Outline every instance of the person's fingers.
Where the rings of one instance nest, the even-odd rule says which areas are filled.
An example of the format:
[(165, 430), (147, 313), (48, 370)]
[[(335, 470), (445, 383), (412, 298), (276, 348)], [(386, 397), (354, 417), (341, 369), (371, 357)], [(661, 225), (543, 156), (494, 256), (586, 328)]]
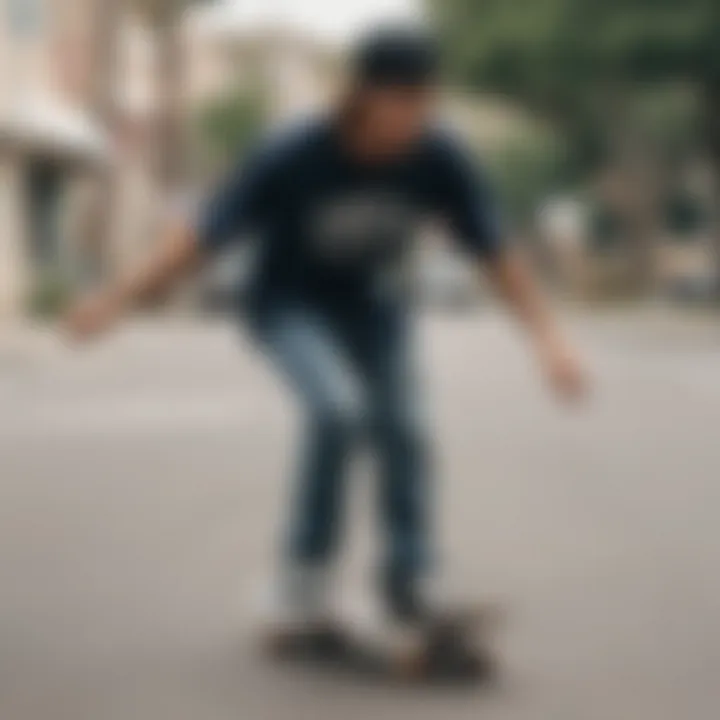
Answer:
[(555, 380), (559, 391), (567, 398), (573, 400), (578, 400), (583, 398), (589, 389), (588, 384), (588, 379), (584, 369), (578, 362), (573, 359), (565, 359), (557, 370), (557, 374)]
[(102, 331), (109, 322), (111, 317), (111, 308), (99, 298), (84, 299), (70, 310), (63, 323), (64, 329), (73, 339), (80, 341), (88, 339)]

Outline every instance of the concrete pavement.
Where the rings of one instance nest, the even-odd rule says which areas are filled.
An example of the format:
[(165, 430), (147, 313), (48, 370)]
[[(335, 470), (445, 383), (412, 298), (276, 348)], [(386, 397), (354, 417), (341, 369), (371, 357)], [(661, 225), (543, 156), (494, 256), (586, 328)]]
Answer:
[[(538, 720), (709, 720), (720, 710), (720, 443), (720, 338), (711, 328), (581, 317), (572, 323), (599, 376), (598, 393), (585, 411), (559, 409), (546, 395), (518, 337), (498, 316), (429, 318), (423, 329), (431, 417), (438, 436), (442, 536), (453, 573), (470, 593), (506, 600), (511, 614), (501, 643), (507, 671), (503, 687), (491, 694), (462, 694), (367, 687), (289, 672), (263, 664), (252, 652), (249, 609), (272, 555), (287, 488), (295, 424), (291, 405), (250, 347), (230, 328), (217, 325), (138, 325), (85, 352), (48, 351), (28, 366), (0, 367), (0, 714), (4, 720), (196, 720), (364, 717)], [(344, 572), (346, 593), (353, 597), (365, 589), (372, 564), (372, 489), (361, 471), (354, 485), (352, 529)]]

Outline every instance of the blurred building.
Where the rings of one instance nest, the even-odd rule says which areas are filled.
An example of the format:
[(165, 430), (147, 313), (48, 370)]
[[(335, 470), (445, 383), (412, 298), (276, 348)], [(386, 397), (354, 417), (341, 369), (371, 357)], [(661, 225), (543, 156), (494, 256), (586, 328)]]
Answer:
[(89, 66), (89, 42), (86, 0), (5, 0), (0, 6), (0, 222), (4, 230), (0, 235), (0, 317), (21, 314), (35, 276), (44, 272), (57, 272), (66, 265), (71, 249), (63, 243), (63, 223), (67, 220), (62, 211), (62, 198), (76, 179), (94, 165), (106, 161), (108, 147), (104, 133), (87, 108), (89, 87), (83, 70)]
[[(251, 26), (222, 24), (199, 13), (186, 22), (184, 39), (187, 62), (184, 100), (190, 125), (188, 136), (205, 148), (194, 156), (209, 161), (210, 171), (217, 170), (218, 150), (221, 158), (244, 150), (257, 132), (252, 127), (273, 127), (295, 117), (308, 115), (325, 105), (336, 90), (341, 72), (340, 55), (337, 48), (299, 30), (276, 23), (259, 23)], [(224, 118), (220, 123), (227, 128), (228, 122), (234, 122), (237, 132), (227, 132), (228, 138), (211, 130), (213, 116), (216, 120), (219, 116)], [(202, 181), (202, 167), (193, 167), (197, 180)]]
[(272, 120), (282, 121), (288, 117), (310, 111), (327, 101), (338, 80), (339, 60), (337, 49), (330, 44), (295, 27), (269, 19), (265, 21), (261, 19), (252, 24), (228, 24), (223, 17), (202, 8), (187, 18), (186, 33), (188, 64), (188, 103), (196, 106), (232, 88), (249, 88), (254, 84), (261, 83), (267, 92)]
[[(0, 316), (21, 316), (38, 284), (82, 274), (87, 246), (82, 244), (82, 217), (93, 193), (93, 170), (106, 164), (112, 171), (113, 199), (107, 210), (107, 247), (102, 248), (103, 260), (114, 271), (135, 261), (153, 238), (163, 197), (153, 178), (152, 164), (163, 79), (159, 65), (157, 32), (124, 7), (114, 5), (117, 21), (111, 28), (118, 51), (113, 70), (112, 112), (101, 119), (98, 104), (98, 52), (102, 52), (97, 0), (4, 0), (0, 5), (0, 221), (4, 230), (0, 238)], [(328, 46), (293, 29), (270, 25), (236, 27), (208, 17), (201, 11), (186, 14), (182, 25), (181, 110), (186, 131), (204, 104), (250, 87), (262, 87), (271, 123), (318, 107), (332, 91), (338, 70), (337, 54)]]

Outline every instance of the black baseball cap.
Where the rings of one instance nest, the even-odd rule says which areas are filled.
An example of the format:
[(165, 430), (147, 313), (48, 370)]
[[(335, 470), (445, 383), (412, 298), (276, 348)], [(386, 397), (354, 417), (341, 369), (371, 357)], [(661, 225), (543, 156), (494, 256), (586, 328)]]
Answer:
[(440, 67), (440, 54), (438, 44), (430, 33), (421, 28), (409, 26), (404, 27), (395, 26), (377, 28), (366, 34), (356, 45), (353, 60), (353, 73), (356, 80), (363, 85), (386, 86), (421, 87), (432, 84), (438, 79)]

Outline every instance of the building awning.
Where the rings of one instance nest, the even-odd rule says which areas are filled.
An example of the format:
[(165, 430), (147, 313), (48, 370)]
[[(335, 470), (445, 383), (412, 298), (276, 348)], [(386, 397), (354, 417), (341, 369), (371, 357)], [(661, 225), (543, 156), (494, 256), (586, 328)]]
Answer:
[(8, 143), (24, 152), (57, 157), (65, 161), (86, 164), (100, 164), (108, 159), (110, 152), (109, 138), (99, 125), (86, 113), (62, 103), (45, 98), (37, 98), (12, 105), (4, 111), (0, 111), (0, 143)]

